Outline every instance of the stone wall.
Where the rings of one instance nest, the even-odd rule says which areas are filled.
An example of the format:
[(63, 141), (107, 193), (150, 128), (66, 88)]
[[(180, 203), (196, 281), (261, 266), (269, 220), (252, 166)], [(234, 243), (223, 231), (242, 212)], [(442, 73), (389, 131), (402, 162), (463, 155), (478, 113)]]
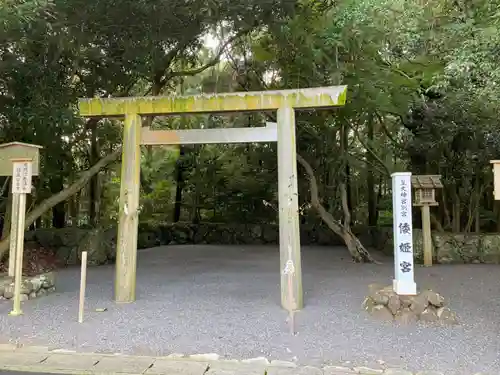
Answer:
[[(138, 241), (138, 248), (141, 249), (172, 244), (220, 244), (229, 245), (234, 244), (277, 245), (279, 237), (279, 226), (275, 224), (236, 224), (202, 223), (198, 225), (182, 223), (154, 226), (141, 224), (139, 228)], [(87, 251), (89, 265), (99, 265), (115, 261), (117, 229), (100, 230), (74, 228), (40, 230), (26, 233), (26, 241), (54, 251), (60, 265), (78, 265), (82, 251)], [(432, 237), (436, 263), (500, 263), (500, 234), (458, 234), (433, 232)], [(381, 251), (388, 255), (393, 255), (393, 246), (392, 227), (372, 228), (361, 227), (352, 229), (366, 247)], [(301, 244), (307, 245), (344, 246), (343, 241), (326, 227), (301, 225)], [(422, 262), (422, 231), (414, 228), (414, 246), (416, 262)]]
[[(166, 224), (153, 227), (142, 223), (139, 227), (138, 242), (138, 248), (141, 249), (172, 244), (222, 244), (226, 245), (237, 244), (274, 245), (278, 244), (279, 234), (279, 226), (274, 224), (251, 225), (237, 224), (202, 223), (198, 225), (182, 223)], [(117, 231), (115, 227), (105, 230), (99, 230), (76, 228), (65, 228), (63, 229), (44, 229), (26, 233), (25, 240), (32, 247), (40, 246), (55, 252), (57, 263), (61, 266), (79, 264), (82, 251), (87, 251), (89, 265), (96, 265), (110, 263), (115, 260)], [(315, 245), (343, 246), (343, 241), (327, 228), (322, 226), (312, 227), (301, 226), (301, 244), (306, 245), (317, 244)]]
[[(52, 272), (48, 272), (40, 275), (27, 277), (23, 277), (21, 289), (21, 302), (26, 300), (44, 296), (55, 291), (55, 274)], [(14, 284), (12, 278), (4, 275), (0, 277), (0, 300), (7, 300), (13, 298), (14, 294)]]
[(116, 243), (115, 245), (116, 230), (109, 230), (105, 231), (77, 228), (65, 228), (61, 229), (44, 229), (25, 233), (25, 246), (35, 248), (38, 246), (53, 251), (56, 259), (57, 266), (76, 265), (80, 263), (81, 254), (84, 250), (88, 252), (88, 265), (95, 265), (105, 264), (115, 259)]
[[(500, 264), (500, 233), (477, 234), (473, 233), (462, 233), (432, 232), (432, 239), (434, 262), (442, 264), (481, 263)], [(393, 243), (392, 228), (389, 227), (372, 230), (369, 234), (369, 239), (370, 245), (388, 255), (393, 255)], [(413, 233), (414, 253), (416, 262), (423, 263), (423, 238), (421, 229), (413, 229)]]

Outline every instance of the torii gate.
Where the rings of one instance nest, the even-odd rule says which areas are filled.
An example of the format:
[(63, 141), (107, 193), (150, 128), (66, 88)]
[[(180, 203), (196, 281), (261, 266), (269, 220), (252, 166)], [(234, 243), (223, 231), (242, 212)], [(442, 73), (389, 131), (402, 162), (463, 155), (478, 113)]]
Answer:
[[(137, 243), (141, 145), (155, 145), (201, 143), (222, 143), (263, 142), (278, 141), (278, 194), (279, 200), (281, 299), (282, 306), (288, 310), (297, 310), (303, 308), (303, 298), (299, 227), (295, 126), (295, 109), (328, 108), (345, 105), (347, 86), (325, 87), (290, 90), (212, 94), (189, 96), (110, 98), (79, 99), (79, 109), (82, 117), (119, 117), (124, 119), (123, 147), (116, 262), (115, 291), (115, 302), (127, 303), (135, 301), (136, 285)], [(206, 113), (265, 111), (277, 111), (277, 128), (270, 123), (265, 127), (232, 129), (154, 130), (142, 127), (141, 116)]]

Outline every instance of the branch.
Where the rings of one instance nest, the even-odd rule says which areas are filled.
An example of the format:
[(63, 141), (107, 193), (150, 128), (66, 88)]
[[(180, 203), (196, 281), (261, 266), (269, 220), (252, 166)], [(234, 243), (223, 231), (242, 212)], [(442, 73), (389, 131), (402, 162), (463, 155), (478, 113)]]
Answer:
[(14, 100), (11, 98), (5, 95), (0, 95), (0, 107), (6, 107), (14, 103)]
[(362, 140), (360, 135), (357, 129), (357, 127), (352, 127), (359, 141), (366, 150), (377, 160), (379, 164), (383, 166), (385, 171), (389, 176), (391, 175), (391, 171), (389, 169), (376, 153), (375, 153), (371, 147), (370, 147)]
[(237, 39), (251, 31), (251, 29), (244, 29), (230, 38), (222, 45), (217, 53), (212, 60), (211, 60), (206, 64), (202, 66), (195, 69), (189, 70), (172, 72), (165, 77), (162, 81), (166, 81), (172, 78), (177, 77), (194, 76), (201, 73), (211, 67), (215, 66), (220, 60), (220, 59), (228, 45), (229, 45)]
[(162, 68), (157, 70), (154, 76), (154, 81), (156, 81), (160, 82), (162, 79), (164, 75), (166, 70), (170, 67), (173, 61), (181, 51), (182, 50), (188, 46), (192, 41), (193, 43), (193, 38), (189, 39), (187, 39), (178, 44), (178, 45), (167, 53), (164, 58), (162, 64)]
[[(404, 146), (401, 145), (392, 135), (387, 128), (384, 121), (379, 113), (375, 111), (374, 113), (378, 120), (384, 132), (389, 139), (394, 145), (395, 146), (401, 150), (405, 150)], [(400, 119), (402, 122), (402, 118), (400, 115)]]
[(339, 187), (340, 188), (341, 198), (342, 207), (344, 215), (344, 220), (343, 224), (344, 228), (346, 231), (350, 230), (351, 216), (350, 210), (348, 204), (348, 199), (346, 183), (342, 182)]
[(333, 232), (342, 237), (344, 236), (343, 230), (340, 224), (338, 224), (334, 217), (324, 208), (320, 201), (319, 197), (319, 193), (318, 186), (314, 171), (311, 166), (301, 155), (297, 154), (296, 156), (297, 160), (305, 170), (309, 178), (310, 184), (311, 206), (316, 209), (318, 213), (321, 218)]
[[(343, 238), (349, 251), (350, 251), (354, 261), (366, 261), (372, 263), (379, 264), (369, 253), (364, 247), (356, 236), (352, 232), (348, 225), (341, 226), (337, 220), (324, 208), (319, 199), (318, 186), (314, 171), (308, 162), (301, 156), (297, 154), (296, 159), (306, 171), (310, 181), (311, 206), (316, 209), (323, 222), (336, 234)], [(344, 187), (343, 192), (343, 200), (347, 205), (347, 197), (346, 190)]]
[(373, 163), (365, 158), (361, 157), (362, 156), (357, 156), (354, 154), (347, 154), (348, 161), (349, 160), (351, 160), (351, 163), (357, 162), (355, 164), (359, 165), (358, 161), (362, 163), (371, 167), (381, 175), (384, 175), (388, 172), (384, 169), (380, 169), (379, 163)]
[(0, 197), (3, 197), (6, 190), (7, 189), (8, 189), (10, 178), (10, 176), (9, 176), (7, 177), (6, 177), (5, 181), (0, 191)]

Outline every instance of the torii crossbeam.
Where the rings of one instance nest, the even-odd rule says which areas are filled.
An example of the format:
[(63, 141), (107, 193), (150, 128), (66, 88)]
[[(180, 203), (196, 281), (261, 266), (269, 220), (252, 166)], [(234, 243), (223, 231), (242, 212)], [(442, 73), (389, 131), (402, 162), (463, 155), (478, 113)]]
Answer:
[[(299, 224), (297, 176), (295, 126), (295, 109), (329, 108), (344, 105), (346, 101), (347, 86), (341, 86), (289, 90), (233, 93), (186, 96), (116, 98), (102, 99), (79, 99), (80, 114), (84, 117), (120, 117), (125, 119), (124, 124), (123, 147), (116, 264), (115, 297), (116, 302), (135, 302), (140, 171), (141, 144), (223, 143), (278, 141), (278, 191), (279, 199), (281, 300), (283, 307), (289, 310), (297, 310), (303, 308), (303, 300)], [(264, 111), (277, 111), (277, 140), (276, 129), (272, 124), (262, 128), (244, 128), (240, 133), (232, 129), (203, 129), (178, 131), (141, 129), (141, 116), (205, 113)]]

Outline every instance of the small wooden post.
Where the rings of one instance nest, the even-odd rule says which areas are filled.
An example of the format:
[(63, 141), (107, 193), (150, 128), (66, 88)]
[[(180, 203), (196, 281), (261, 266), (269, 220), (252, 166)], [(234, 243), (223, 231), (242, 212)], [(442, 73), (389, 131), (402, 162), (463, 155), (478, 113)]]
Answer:
[(301, 262), (299, 220), (298, 194), (295, 129), (295, 115), (293, 107), (280, 107), (277, 112), (278, 134), (278, 181), (280, 234), (279, 238), (281, 271), (281, 296), (282, 306), (289, 311), (302, 309), (303, 303)]
[(431, 231), (430, 210), (430, 206), (437, 206), (438, 204), (435, 198), (435, 189), (444, 187), (443, 186), (440, 180), (440, 175), (418, 175), (412, 177), (412, 185), (415, 190), (415, 206), (420, 206), (421, 208), (422, 229), (423, 243), (423, 254), (424, 266), (432, 266), (433, 262), (433, 255)]
[(422, 230), (423, 240), (423, 258), (425, 266), (432, 266), (433, 260), (432, 244), (431, 231), (430, 212), (430, 208), (428, 204), (421, 205)]
[(81, 262), (81, 275), (80, 286), (79, 305), (79, 309), (78, 322), (81, 323), (83, 322), (84, 306), (85, 295), (86, 287), (86, 282), (87, 260), (87, 253), (85, 250), (83, 253), (82, 251)]
[(26, 194), (31, 192), (32, 168), (32, 160), (20, 159), (12, 159), (13, 171), (12, 189), (13, 199), (17, 199), (18, 203), (15, 211), (12, 211), (12, 222), (16, 232), (15, 237), (15, 245), (14, 249), (15, 257), (14, 287), (13, 308), (9, 315), (14, 316), (18, 316), (23, 314), (21, 307), (21, 296), (22, 278), (23, 262), (24, 240), (25, 213), (26, 207)]

